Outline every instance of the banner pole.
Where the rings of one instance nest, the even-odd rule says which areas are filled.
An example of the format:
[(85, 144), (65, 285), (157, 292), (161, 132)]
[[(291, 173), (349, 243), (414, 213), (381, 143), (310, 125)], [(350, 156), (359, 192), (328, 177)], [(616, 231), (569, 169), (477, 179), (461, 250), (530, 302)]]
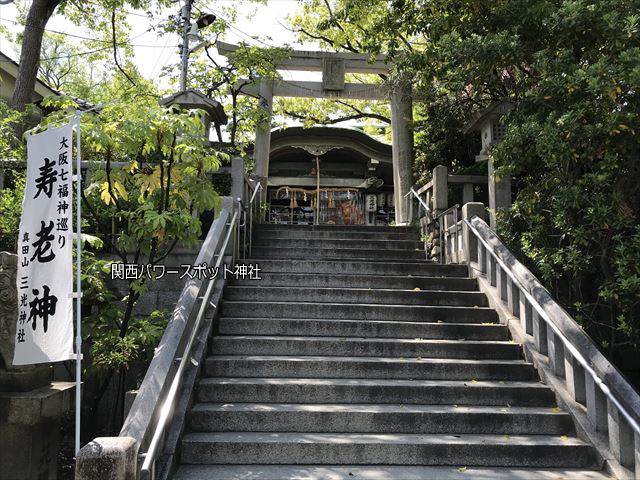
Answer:
[(81, 113), (77, 110), (76, 151), (77, 156), (76, 177), (76, 222), (77, 226), (76, 254), (77, 265), (76, 270), (76, 383), (75, 394), (76, 392), (75, 405), (76, 409), (75, 416), (75, 453), (77, 457), (80, 448), (81, 408), (81, 366), (82, 354), (81, 349), (82, 345), (81, 326), (81, 261), (82, 246), (81, 227), (81, 190), (82, 186), (81, 169)]

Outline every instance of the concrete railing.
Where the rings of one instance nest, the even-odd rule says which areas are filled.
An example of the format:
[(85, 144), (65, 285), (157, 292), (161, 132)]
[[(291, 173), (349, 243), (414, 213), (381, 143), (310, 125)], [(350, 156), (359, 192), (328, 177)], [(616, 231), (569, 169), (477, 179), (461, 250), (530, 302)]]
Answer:
[[(144, 454), (147, 450), (157, 428), (159, 419), (167, 416), (165, 400), (169, 397), (182, 360), (185, 347), (189, 346), (188, 365), (184, 369), (175, 401), (171, 405), (169, 418), (157, 457), (156, 478), (165, 478), (172, 463), (180, 435), (183, 429), (185, 414), (192, 400), (192, 393), (201, 359), (206, 352), (206, 345), (211, 329), (214, 308), (221, 300), (224, 281), (217, 282), (208, 299), (202, 297), (213, 280), (196, 278), (187, 281), (132, 405), (118, 437), (101, 437), (95, 439), (81, 449), (76, 459), (76, 480), (133, 480), (137, 478)], [(222, 257), (238, 255), (240, 234), (236, 232), (232, 242), (224, 242), (230, 230), (239, 224), (230, 225), (231, 218), (238, 219), (237, 204), (229, 197), (224, 197), (221, 214), (213, 223), (194, 263), (212, 265)], [(207, 302), (209, 312), (199, 324), (199, 328), (195, 328), (203, 302)]]
[(440, 165), (433, 169), (431, 181), (421, 187), (413, 186), (405, 196), (407, 216), (409, 223), (416, 223), (420, 225), (422, 231), (428, 258), (447, 263), (453, 261), (457, 263), (464, 261), (461, 247), (462, 224), (458, 219), (460, 218), (459, 205), (451, 206), (449, 202), (452, 189), (458, 186), (462, 186), (462, 198), (463, 204), (474, 202), (474, 186), (479, 185), (488, 187), (488, 177), (479, 175), (449, 175), (447, 167)]
[(439, 165), (432, 170), (432, 180), (419, 188), (414, 186), (412, 188), (414, 194), (406, 196), (413, 202), (406, 206), (409, 213), (409, 221), (420, 220), (420, 213), (424, 210), (419, 207), (426, 205), (428, 210), (432, 215), (430, 221), (436, 216), (450, 208), (449, 201), (450, 191), (453, 186), (462, 185), (462, 204), (474, 202), (474, 185), (488, 186), (488, 177), (480, 175), (462, 175), (448, 174), (448, 170), (446, 166)]
[(532, 347), (553, 377), (552, 381), (565, 389), (570, 401), (574, 402), (578, 414), (583, 413), (587, 423), (583, 427), (594, 444), (607, 449), (602, 458), (610, 458), (615, 465), (610, 467), (614, 474), (620, 478), (640, 479), (640, 396), (634, 388), (600, 351), (594, 342), (568, 313), (564, 310), (531, 272), (518, 261), (483, 220), (484, 206), (478, 202), (463, 206), (463, 247), (472, 275), (482, 278), (493, 290), (495, 296), (518, 321), (525, 338), (530, 338)]

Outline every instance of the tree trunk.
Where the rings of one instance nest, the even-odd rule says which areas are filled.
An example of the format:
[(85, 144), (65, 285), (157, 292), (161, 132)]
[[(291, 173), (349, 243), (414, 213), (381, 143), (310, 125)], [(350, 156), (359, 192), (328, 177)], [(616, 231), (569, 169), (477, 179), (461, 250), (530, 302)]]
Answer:
[(45, 26), (56, 8), (63, 0), (33, 0), (27, 18), (21, 48), (21, 52), (17, 77), (12, 99), (12, 107), (20, 111), (24, 111), (26, 104), (31, 102), (31, 97), (35, 86), (40, 58), (42, 42)]

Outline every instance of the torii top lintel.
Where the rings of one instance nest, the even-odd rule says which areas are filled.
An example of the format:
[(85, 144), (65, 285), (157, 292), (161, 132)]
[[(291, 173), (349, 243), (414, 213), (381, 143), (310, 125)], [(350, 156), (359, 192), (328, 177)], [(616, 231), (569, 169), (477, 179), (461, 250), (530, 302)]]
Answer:
[[(385, 74), (389, 73), (389, 68), (386, 63), (387, 57), (384, 53), (376, 56), (374, 61), (371, 61), (371, 57), (365, 54), (360, 54), (345, 52), (332, 52), (314, 51), (294, 50), (288, 58), (278, 60), (276, 64), (276, 68), (282, 70), (311, 71), (323, 71), (326, 60), (331, 60), (344, 61), (344, 66), (345, 72), (358, 73), (381, 74)], [(216, 45), (219, 53), (224, 56), (227, 56), (239, 48), (239, 46), (219, 41)]]

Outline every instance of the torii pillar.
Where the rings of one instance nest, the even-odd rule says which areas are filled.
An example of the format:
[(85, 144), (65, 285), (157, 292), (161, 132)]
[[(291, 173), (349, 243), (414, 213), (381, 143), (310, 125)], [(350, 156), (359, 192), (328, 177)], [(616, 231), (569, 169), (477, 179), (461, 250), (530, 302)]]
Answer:
[(395, 214), (396, 224), (404, 224), (410, 221), (406, 207), (405, 196), (413, 185), (413, 176), (412, 172), (414, 139), (413, 134), (413, 117), (411, 84), (407, 81), (403, 81), (392, 89), (390, 101), (391, 105), (392, 154), (393, 162), (394, 194)]
[[(261, 78), (259, 88), (259, 99), (263, 117), (257, 126), (254, 147), (254, 160), (255, 164), (254, 171), (258, 176), (260, 182), (264, 181), (268, 177), (269, 167), (270, 146), (273, 102), (273, 80), (266, 78)], [(266, 187), (261, 192), (261, 201), (266, 201)]]

